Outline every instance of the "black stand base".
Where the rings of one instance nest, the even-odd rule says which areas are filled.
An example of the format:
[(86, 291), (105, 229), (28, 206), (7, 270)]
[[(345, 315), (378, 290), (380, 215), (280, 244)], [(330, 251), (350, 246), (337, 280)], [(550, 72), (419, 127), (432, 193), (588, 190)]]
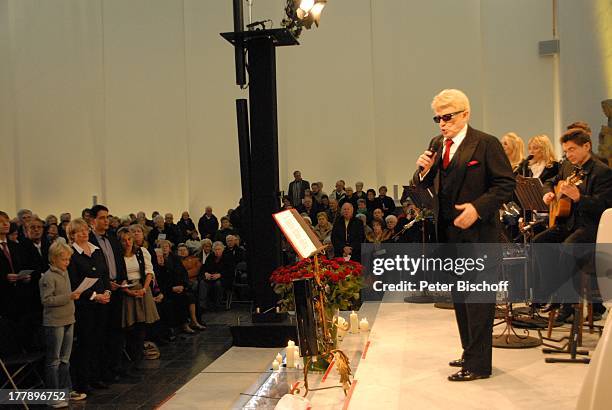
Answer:
[(233, 340), (232, 346), (249, 347), (286, 347), (289, 340), (298, 340), (297, 337), (296, 325), (287, 320), (280, 323), (265, 323), (243, 324), (230, 327)]

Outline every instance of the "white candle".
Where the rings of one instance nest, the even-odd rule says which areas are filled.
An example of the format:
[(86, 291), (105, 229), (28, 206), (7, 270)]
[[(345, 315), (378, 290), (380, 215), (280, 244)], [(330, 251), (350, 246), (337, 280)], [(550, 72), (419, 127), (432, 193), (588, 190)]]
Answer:
[(279, 370), (279, 366), (280, 366), (278, 361), (276, 360), (274, 360), (272, 364), (272, 369), (275, 370)]
[(282, 355), (279, 352), (276, 357), (276, 360), (279, 364), (280, 365), (283, 361)]
[(256, 313), (260, 314), (258, 313), (260, 313), (260, 309), (258, 306), (256, 309)]
[(352, 311), (352, 313), (350, 315), (350, 333), (352, 333), (354, 334), (359, 332), (359, 322), (358, 315), (354, 312), (356, 311)]
[(295, 366), (295, 354), (294, 356), (295, 348), (295, 343), (291, 340), (289, 340), (288, 345), (286, 349), (286, 367), (289, 368), (294, 368)]
[(300, 355), (298, 350), (296, 349), (295, 348), (294, 355), (294, 364), (296, 368), (298, 368), (298, 364), (300, 361)]
[(362, 331), (368, 331), (369, 329), (369, 324), (367, 320), (367, 318), (363, 318), (360, 322), (359, 327), (361, 332)]

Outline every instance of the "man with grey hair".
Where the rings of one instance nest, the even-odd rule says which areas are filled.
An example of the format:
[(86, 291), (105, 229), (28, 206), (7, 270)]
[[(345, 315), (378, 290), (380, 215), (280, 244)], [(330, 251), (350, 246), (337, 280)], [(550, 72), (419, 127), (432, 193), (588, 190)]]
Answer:
[(17, 213), (18, 235), (18, 241), (20, 242), (27, 237), (27, 226), (31, 219), (32, 219), (33, 213), (30, 209), (20, 209)]
[[(416, 161), (417, 168), (413, 180), (414, 184), (424, 189), (432, 188), (435, 192), (434, 203), (437, 225), (438, 242), (455, 243), (498, 243), (500, 236), (499, 210), (502, 204), (510, 200), (515, 186), (515, 181), (510, 164), (498, 139), (468, 125), (471, 114), (469, 100), (463, 92), (455, 89), (446, 89), (435, 96), (431, 105), (434, 114), (433, 121), (439, 125), (441, 134), (430, 141), (429, 147)], [(492, 303), (462, 303), (470, 296), (453, 292), (456, 320), (458, 325), (463, 352), (462, 357), (449, 363), (452, 367), (461, 367), (460, 371), (448, 377), (449, 381), (470, 381), (489, 377), (492, 372), (492, 330), (495, 308), (495, 294), (488, 295)]]
[(308, 181), (302, 179), (301, 171), (297, 170), (293, 172), (294, 180), (289, 184), (287, 194), (289, 196), (291, 203), (294, 207), (300, 206), (305, 195), (306, 190), (310, 190), (310, 185)]

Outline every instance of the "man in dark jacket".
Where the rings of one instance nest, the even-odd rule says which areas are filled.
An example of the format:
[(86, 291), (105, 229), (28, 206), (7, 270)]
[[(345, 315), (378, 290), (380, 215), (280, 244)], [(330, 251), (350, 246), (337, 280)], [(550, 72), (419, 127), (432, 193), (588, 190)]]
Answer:
[(208, 206), (205, 208), (205, 212), (199, 220), (198, 224), (198, 228), (200, 235), (201, 239), (207, 238), (213, 240), (216, 233), (219, 227), (219, 222), (217, 218), (213, 213), (212, 207)]
[(297, 170), (293, 172), (294, 177), (294, 181), (289, 184), (288, 191), (287, 195), (288, 195), (293, 206), (297, 207), (302, 204), (302, 199), (304, 198), (306, 190), (310, 190), (310, 183), (307, 181), (302, 179), (301, 172)]
[[(499, 210), (502, 204), (510, 200), (515, 186), (515, 181), (510, 164), (498, 139), (468, 126), (471, 113), (469, 100), (463, 92), (453, 89), (442, 90), (434, 99), (431, 106), (434, 112), (434, 122), (439, 124), (441, 134), (430, 141), (428, 149), (417, 160), (418, 169), (413, 178), (414, 184), (424, 189), (434, 188), (434, 210), (438, 223), (438, 241), (449, 243), (492, 243), (499, 242), (501, 231), (499, 219)], [(457, 303), (467, 296), (453, 293), (455, 312), (463, 350), (462, 358), (448, 363), (454, 367), (461, 367), (460, 371), (448, 377), (449, 381), (468, 381), (489, 377), (492, 372), (492, 330), (495, 306), (493, 294), (491, 303)]]
[(331, 238), (334, 249), (334, 254), (336, 257), (349, 256), (351, 260), (361, 262), (361, 245), (365, 240), (364, 224), (353, 216), (353, 205), (347, 202), (342, 205), (341, 212), (341, 217), (337, 218), (333, 226), (332, 231)]

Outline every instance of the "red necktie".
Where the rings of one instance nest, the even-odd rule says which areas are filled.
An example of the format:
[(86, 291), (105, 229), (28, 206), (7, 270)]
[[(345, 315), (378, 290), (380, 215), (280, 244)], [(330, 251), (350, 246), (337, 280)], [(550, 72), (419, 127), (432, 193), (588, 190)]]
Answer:
[(1, 247), (3, 252), (9, 263), (11, 271), (11, 273), (15, 273), (10, 253), (9, 252), (8, 247), (6, 242), (2, 242), (1, 244), (0, 242), (0, 247)]
[(450, 162), (450, 148), (454, 141), (450, 138), (446, 138), (445, 141), (445, 150), (443, 158), (443, 169), (447, 168)]

